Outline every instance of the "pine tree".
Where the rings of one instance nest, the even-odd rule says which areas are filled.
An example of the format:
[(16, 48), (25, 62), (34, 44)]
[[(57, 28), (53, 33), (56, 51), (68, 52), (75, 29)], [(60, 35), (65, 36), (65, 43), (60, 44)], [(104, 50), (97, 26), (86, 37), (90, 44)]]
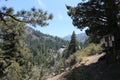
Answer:
[[(83, 29), (87, 27), (89, 28), (86, 31), (87, 35), (88, 35), (92, 38), (94, 38), (95, 35), (95, 40), (100, 40), (103, 36), (110, 34), (115, 36), (116, 42), (117, 42), (116, 45), (118, 45), (119, 48), (118, 42), (119, 44), (120, 39), (119, 41), (119, 35), (118, 35), (120, 31), (118, 23), (120, 22), (119, 19), (119, 15), (120, 13), (119, 8), (120, 10), (119, 5), (119, 0), (109, 0), (111, 1), (103, 0), (89, 0), (83, 3), (79, 3), (76, 7), (67, 6), (68, 11), (68, 15), (72, 18), (73, 22), (73, 25), (78, 27), (78, 28), (82, 30)], [(96, 41), (98, 42), (100, 41)]]
[(67, 50), (68, 52), (67, 51), (68, 56), (66, 57), (68, 57), (72, 54), (77, 51), (78, 47), (76, 39), (76, 36), (74, 30), (71, 37), (71, 41), (70, 42)]
[[(111, 35), (114, 36), (114, 44), (113, 42), (114, 46), (109, 50), (111, 51), (108, 51), (111, 56), (113, 55), (113, 51), (114, 53), (114, 59), (117, 59), (115, 58), (116, 52), (117, 54), (120, 48), (120, 24), (119, 26), (120, 20), (119, 21), (120, 15), (120, 9), (119, 4), (120, 6), (119, 2), (120, 4), (119, 0), (109, 0), (111, 1), (105, 0), (89, 0), (83, 3), (79, 3), (76, 7), (67, 6), (68, 11), (68, 15), (72, 18), (73, 22), (73, 25), (78, 27), (78, 28), (82, 30), (83, 29), (87, 27), (89, 28), (86, 30), (86, 34), (90, 36), (91, 40), (97, 43), (99, 43), (102, 38), (107, 35)], [(111, 60), (113, 60), (112, 58)]]
[(20, 10), (22, 11), (15, 11), (14, 13), (14, 8), (9, 8), (5, 6), (4, 6), (0, 8), (0, 40), (3, 40), (0, 43), (1, 44), (0, 47), (0, 77), (2, 77), (2, 75), (5, 80), (27, 80), (26, 77), (27, 70), (29, 70), (28, 65), (29, 61), (28, 60), (30, 56), (30, 52), (25, 43), (24, 39), (24, 35), (25, 25), (28, 24), (29, 24), (35, 27), (36, 25), (45, 26), (49, 24), (45, 21), (52, 19), (52, 14), (48, 14), (47, 12), (40, 9), (33, 8), (32, 7), (30, 11)]
[(4, 24), (8, 25), (10, 24), (7, 24), (7, 20), (4, 18), (8, 17), (12, 20), (14, 20), (20, 22), (29, 24), (35, 27), (37, 25), (43, 26), (47, 26), (49, 24), (45, 21), (52, 19), (53, 17), (53, 15), (52, 14), (48, 14), (47, 12), (40, 9), (32, 8), (30, 9), (32, 10), (27, 11), (23, 10), (15, 12), (14, 13), (14, 8), (8, 8), (5, 6), (4, 6), (0, 8), (0, 22), (1, 20)]
[[(22, 74), (21, 77), (20, 75), (22, 72), (22, 70), (20, 69), (24, 68), (23, 72), (24, 71), (28, 70), (26, 69), (28, 61), (30, 56), (30, 52), (28, 48), (27, 47), (27, 46), (24, 41), (25, 35), (24, 37), (25, 24), (18, 22), (14, 20), (12, 20), (8, 18), (6, 18), (7, 20), (7, 24), (9, 24), (9, 26), (4, 25), (6, 24), (1, 24), (0, 28), (1, 30), (2, 35), (1, 33), (2, 38), (1, 39), (3, 40), (1, 48), (2, 50), (1, 57), (0, 66), (1, 64), (0, 69), (1, 76), (6, 74), (6, 76), (5, 77), (9, 79), (10, 76), (12, 80), (12, 77), (15, 73), (16, 75), (16, 77), (15, 75), (13, 80), (15, 79), (20, 80), (22, 78)], [(13, 71), (13, 75), (10, 70), (15, 71), (14, 73)], [(14, 70), (15, 68), (17, 70)], [(18, 75), (19, 77), (17, 77)], [(14, 69), (13, 68), (14, 66)]]

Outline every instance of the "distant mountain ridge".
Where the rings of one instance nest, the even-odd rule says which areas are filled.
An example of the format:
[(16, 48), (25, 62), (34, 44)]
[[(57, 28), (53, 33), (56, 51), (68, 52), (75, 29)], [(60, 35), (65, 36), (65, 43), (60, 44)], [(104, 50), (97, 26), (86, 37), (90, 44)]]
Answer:
[[(89, 37), (85, 34), (87, 33), (79, 33), (81, 34), (76, 34), (76, 37), (77, 41), (82, 42), (83, 42)], [(71, 35), (68, 35), (62, 38), (65, 40), (70, 41), (71, 39)]]

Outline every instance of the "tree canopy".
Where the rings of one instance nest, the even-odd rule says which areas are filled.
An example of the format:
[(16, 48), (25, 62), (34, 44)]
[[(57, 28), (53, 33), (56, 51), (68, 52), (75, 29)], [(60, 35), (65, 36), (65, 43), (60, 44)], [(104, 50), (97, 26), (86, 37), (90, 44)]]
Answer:
[(71, 40), (68, 47), (68, 52), (69, 50), (70, 54), (72, 54), (77, 51), (77, 47), (78, 48), (76, 41), (77, 43), (76, 39), (76, 35), (74, 31), (73, 32), (71, 38)]
[(104, 36), (104, 35), (111, 34), (118, 37), (118, 36), (120, 29), (119, 25), (120, 21), (119, 19), (120, 17), (120, 4), (119, 0), (109, 0), (111, 1), (105, 0), (89, 0), (86, 2), (80, 3), (75, 7), (67, 6), (68, 11), (68, 15), (72, 18), (73, 22), (73, 25), (78, 27), (78, 28), (82, 30), (83, 29), (86, 27), (88, 27), (88, 29), (86, 31), (87, 35), (91, 36), (95, 36), (95, 37), (100, 39), (100, 38)]
[(1, 21), (5, 24), (7, 25), (7, 22), (6, 17), (8, 17), (14, 20), (21, 22), (27, 23), (32, 25), (33, 26), (40, 25), (41, 26), (45, 26), (49, 24), (45, 21), (52, 19), (53, 17), (53, 15), (52, 14), (48, 14), (47, 11), (42, 11), (44, 10), (33, 8), (35, 7), (31, 8), (32, 9), (28, 11), (24, 10), (19, 11), (15, 11), (14, 8), (9, 7), (11, 8), (9, 8), (5, 6), (2, 6), (0, 9), (0, 21)]
[(1, 80), (11, 80), (9, 79), (16, 80), (26, 80), (30, 78), (31, 77), (29, 72), (32, 70), (32, 66), (30, 60), (31, 55), (30, 51), (27, 47), (27, 44), (25, 42), (25, 35), (24, 35), (26, 27), (26, 24), (29, 24), (35, 27), (37, 25), (44, 26), (48, 25), (47, 21), (53, 18), (52, 14), (48, 14), (47, 12), (40, 9), (33, 8), (32, 7), (30, 11), (20, 10), (22, 11), (15, 11), (14, 8), (9, 8), (5, 6), (4, 6), (0, 8), (0, 76)]

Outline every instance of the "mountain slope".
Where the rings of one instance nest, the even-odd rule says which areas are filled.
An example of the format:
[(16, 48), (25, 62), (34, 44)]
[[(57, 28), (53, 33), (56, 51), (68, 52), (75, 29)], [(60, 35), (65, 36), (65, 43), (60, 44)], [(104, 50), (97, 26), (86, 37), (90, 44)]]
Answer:
[[(106, 54), (102, 53), (104, 54), (96, 55), (95, 55), (87, 57), (86, 58), (85, 60), (79, 63), (79, 62), (74, 65), (68, 68), (70, 68), (70, 69), (66, 71), (62, 72), (62, 73), (55, 76), (47, 79), (48, 80), (64, 80), (65, 76), (70, 75), (72, 75), (70, 73), (76, 69), (78, 70), (78, 68), (84, 65), (87, 66), (91, 64), (96, 63), (100, 57), (104, 56)], [(73, 75), (76, 76), (77, 76), (78, 75)], [(77, 79), (79, 80), (79, 78)], [(65, 80), (67, 80), (66, 78)], [(84, 73), (84, 72), (83, 71), (83, 73)], [(75, 72), (75, 74), (76, 74), (76, 73)], [(78, 77), (76, 77), (76, 78), (77, 78)], [(83, 79), (82, 78), (82, 80), (83, 80)]]
[(39, 53), (42, 52), (42, 53), (49, 52), (50, 51), (55, 52), (63, 45), (68, 45), (68, 42), (58, 37), (54, 37), (50, 35), (44, 34), (39, 31), (37, 31), (29, 27), (27, 27), (25, 31), (26, 35), (27, 35), (26, 42), (28, 46), (33, 53), (37, 54), (38, 51)]
[[(79, 42), (83, 42), (89, 37), (84, 33), (80, 33), (82, 34), (76, 34), (76, 37)], [(70, 41), (71, 39), (71, 35), (68, 35), (66, 36), (62, 39)]]
[(65, 71), (62, 73), (53, 77), (46, 79), (49, 80), (114, 80), (112, 79), (116, 80), (120, 80), (120, 67), (119, 69), (120, 65), (120, 60), (117, 60), (117, 61), (113, 63), (108, 65), (107, 63), (106, 65), (106, 59), (101, 58), (104, 57), (105, 53), (101, 53), (103, 54), (95, 55), (91, 56), (86, 58), (86, 61), (83, 62), (83, 61), (79, 63), (76, 63), (76, 64), (71, 67), (73, 68), (71, 68), (67, 71)]

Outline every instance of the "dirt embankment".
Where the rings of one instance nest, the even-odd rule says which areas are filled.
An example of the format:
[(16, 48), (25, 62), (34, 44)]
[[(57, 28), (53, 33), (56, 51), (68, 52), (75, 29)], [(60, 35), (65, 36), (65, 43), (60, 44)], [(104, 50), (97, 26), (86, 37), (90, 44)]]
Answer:
[(80, 67), (84, 65), (84, 66), (88, 66), (92, 64), (97, 62), (99, 58), (105, 55), (105, 53), (101, 53), (103, 54), (99, 54), (87, 57), (81, 62), (80, 63), (76, 63), (76, 64), (70, 67), (66, 68), (66, 70), (60, 74), (57, 75), (47, 79), (48, 80), (67, 80), (63, 78), (65, 77), (64, 76), (68, 75), (69, 73), (75, 69)]

